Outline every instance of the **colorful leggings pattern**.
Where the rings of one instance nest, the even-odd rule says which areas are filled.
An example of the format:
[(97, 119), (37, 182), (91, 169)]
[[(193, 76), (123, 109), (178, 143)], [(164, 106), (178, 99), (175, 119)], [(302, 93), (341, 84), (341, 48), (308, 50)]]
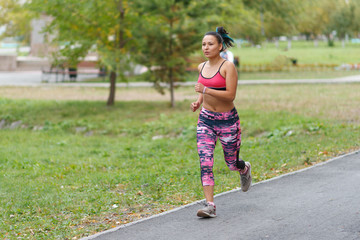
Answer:
[(225, 161), (230, 170), (234, 171), (238, 171), (241, 169), (237, 167), (237, 163), (239, 160), (239, 154), (241, 142), (241, 134), (240, 121), (237, 112), (235, 108), (228, 112), (213, 112), (202, 108), (200, 112), (197, 128), (197, 146), (200, 159), (201, 174), (202, 186), (213, 186), (214, 184), (213, 166), (214, 162), (213, 156), (217, 138), (219, 138), (223, 148)]

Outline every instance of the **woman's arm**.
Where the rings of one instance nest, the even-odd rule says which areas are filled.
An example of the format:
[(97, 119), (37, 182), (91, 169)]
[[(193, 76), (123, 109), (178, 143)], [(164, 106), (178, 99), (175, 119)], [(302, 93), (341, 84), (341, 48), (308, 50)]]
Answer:
[[(191, 110), (194, 112), (200, 107), (203, 102), (203, 94), (199, 94), (198, 98), (196, 102), (191, 103)], [(204, 63), (202, 63), (198, 65), (198, 68), (199, 74)]]
[(226, 89), (225, 91), (221, 91), (213, 89), (207, 88), (204, 90), (204, 85), (200, 83), (197, 83), (195, 87), (195, 91), (201, 93), (207, 94), (219, 99), (219, 100), (224, 101), (232, 102), (235, 99), (236, 95), (237, 85), (238, 81), (238, 77), (236, 69), (234, 65), (235, 64), (229, 63), (231, 62), (226, 62), (223, 67), (224, 71), (223, 71), (222, 75), (225, 76), (226, 82)]
[(200, 107), (203, 102), (203, 94), (199, 94), (198, 98), (196, 102), (191, 103), (191, 110), (194, 112)]

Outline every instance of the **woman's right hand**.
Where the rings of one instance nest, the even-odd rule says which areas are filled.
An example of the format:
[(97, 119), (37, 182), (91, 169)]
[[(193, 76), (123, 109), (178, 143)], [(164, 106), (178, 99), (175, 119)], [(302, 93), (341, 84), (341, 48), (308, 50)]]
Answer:
[(191, 110), (194, 112), (199, 108), (201, 104), (197, 101), (192, 103), (191, 104)]

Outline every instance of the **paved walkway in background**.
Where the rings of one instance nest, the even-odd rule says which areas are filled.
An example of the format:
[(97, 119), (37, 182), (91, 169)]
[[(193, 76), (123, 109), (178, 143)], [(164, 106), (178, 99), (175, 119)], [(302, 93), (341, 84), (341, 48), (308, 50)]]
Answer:
[(171, 240), (227, 239), (258, 240), (262, 239), (281, 240), (338, 240), (342, 239), (351, 240), (360, 239), (360, 151), (358, 151), (309, 168), (256, 184), (246, 193), (236, 190), (215, 196), (215, 202), (217, 206), (217, 218), (211, 219), (201, 219), (196, 216), (196, 210), (203, 206), (198, 202), (143, 220), (110, 230), (84, 239), (109, 240), (115, 240), (120, 239), (133, 240)]
[[(40, 71), (18, 71), (8, 72), (0, 71), (0, 86), (59, 86), (62, 84), (61, 82), (55, 82), (55, 76), (52, 76), (51, 81), (50, 83), (43, 83), (41, 82), (42, 76), (42, 72)], [(95, 75), (91, 75), (93, 76), (79, 74), (78, 78), (80, 81), (87, 78), (97, 76)], [(60, 81), (61, 77), (59, 74), (59, 81)]]
[[(51, 82), (47, 83), (42, 83), (41, 80), (42, 75), (41, 71), (20, 71), (16, 72), (0, 72), (0, 86), (61, 86), (70, 87), (68, 86), (77, 87), (109, 87), (109, 83), (85, 83), (80, 81), (89, 77), (93, 77), (96, 75), (83, 75), (79, 74), (78, 81), (74, 83), (64, 82), (58, 82), (56, 83), (53, 76)], [(330, 79), (292, 79), (270, 80), (239, 80), (239, 85), (269, 84), (311, 84), (322, 83), (326, 84), (337, 83), (360, 83), (360, 75), (359, 75)], [(132, 82), (128, 83), (117, 83), (117, 87), (151, 87), (154, 85), (149, 82)], [(182, 86), (194, 86), (196, 82), (182, 82), (184, 83), (177, 83)]]

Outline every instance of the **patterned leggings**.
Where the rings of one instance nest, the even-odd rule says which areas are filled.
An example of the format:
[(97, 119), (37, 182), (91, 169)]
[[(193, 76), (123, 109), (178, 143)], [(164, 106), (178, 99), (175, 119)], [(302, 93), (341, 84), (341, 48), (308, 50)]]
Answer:
[(213, 156), (217, 138), (219, 138), (223, 148), (225, 161), (230, 170), (237, 171), (245, 167), (244, 162), (239, 158), (239, 154), (241, 142), (241, 134), (240, 121), (237, 112), (235, 108), (228, 112), (213, 112), (202, 108), (200, 112), (197, 128), (197, 146), (200, 159), (201, 174), (202, 186), (213, 186), (214, 184), (213, 166), (214, 162)]

